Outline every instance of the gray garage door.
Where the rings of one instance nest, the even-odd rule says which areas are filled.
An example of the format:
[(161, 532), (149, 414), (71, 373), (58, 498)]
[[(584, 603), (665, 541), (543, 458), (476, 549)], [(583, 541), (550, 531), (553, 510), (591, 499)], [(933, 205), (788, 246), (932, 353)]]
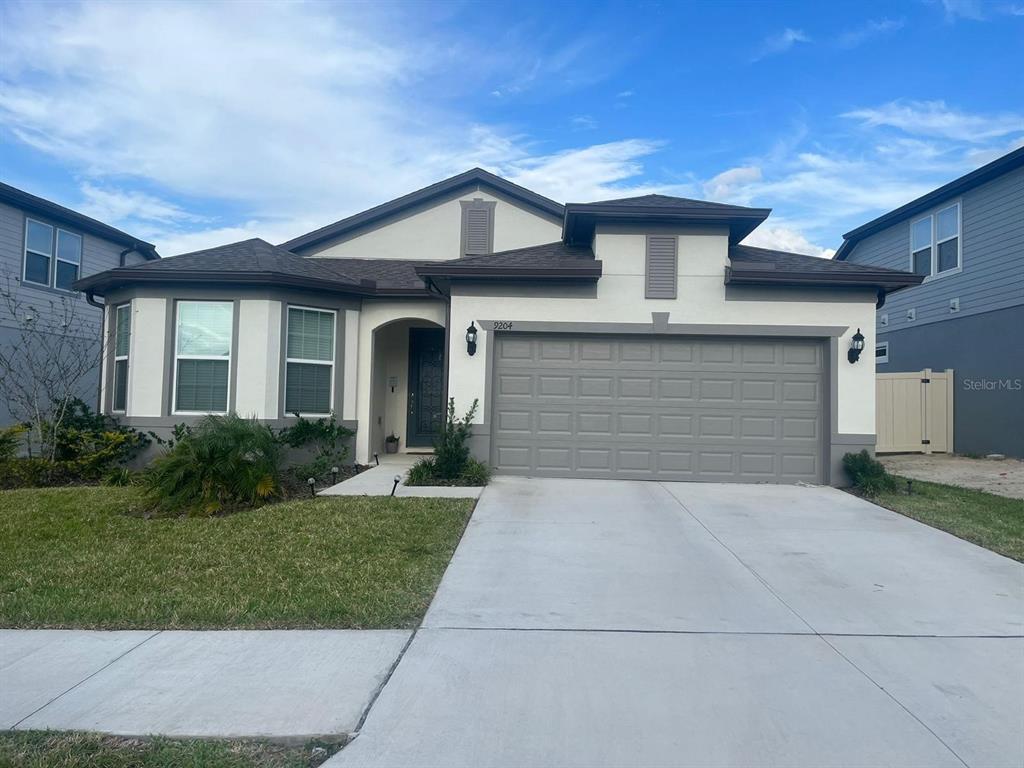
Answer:
[(816, 340), (690, 337), (573, 336), (500, 334), (496, 337), (492, 410), (492, 463), (500, 472), (550, 476), (758, 482), (823, 482), (822, 445), (824, 382), (824, 346)]

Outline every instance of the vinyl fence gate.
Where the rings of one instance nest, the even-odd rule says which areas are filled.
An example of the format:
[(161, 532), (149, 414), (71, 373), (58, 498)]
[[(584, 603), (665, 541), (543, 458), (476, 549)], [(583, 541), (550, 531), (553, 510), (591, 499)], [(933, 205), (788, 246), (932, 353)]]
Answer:
[(916, 372), (886, 373), (876, 374), (876, 453), (934, 452), (953, 452), (953, 408), (954, 374), (952, 368), (940, 373), (926, 369)]

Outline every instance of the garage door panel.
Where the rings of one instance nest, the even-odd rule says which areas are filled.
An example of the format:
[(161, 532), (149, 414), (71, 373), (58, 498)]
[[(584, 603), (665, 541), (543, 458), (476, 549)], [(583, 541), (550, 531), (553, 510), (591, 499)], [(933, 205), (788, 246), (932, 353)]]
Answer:
[(640, 339), (555, 336), (515, 337), (499, 335), (495, 345), (493, 461), (499, 471), (558, 476), (750, 481), (820, 481), (824, 357), (822, 344), (811, 340), (744, 340), (652, 337)]

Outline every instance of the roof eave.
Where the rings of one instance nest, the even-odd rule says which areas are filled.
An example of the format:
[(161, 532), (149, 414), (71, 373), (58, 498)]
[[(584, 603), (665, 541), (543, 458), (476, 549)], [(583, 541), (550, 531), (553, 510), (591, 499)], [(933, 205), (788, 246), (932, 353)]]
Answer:
[(921, 284), (923, 277), (919, 275), (895, 276), (891, 274), (874, 273), (846, 274), (812, 274), (805, 272), (782, 272), (775, 270), (735, 269), (727, 266), (725, 283), (733, 285), (783, 285), (813, 287), (860, 287), (886, 290), (888, 293)]
[(104, 295), (112, 289), (125, 285), (162, 283), (166, 284), (193, 283), (244, 285), (266, 285), (276, 287), (302, 288), (369, 297), (410, 296), (427, 295), (427, 289), (407, 289), (379, 288), (370, 281), (359, 284), (348, 283), (271, 271), (253, 271), (247, 272), (216, 270), (196, 270), (154, 273), (148, 270), (119, 269), (86, 277), (74, 283), (73, 289), (96, 295)]
[(772, 209), (750, 209), (742, 211), (724, 211), (720, 212), (701, 210), (666, 211), (662, 209), (640, 208), (625, 206), (611, 206), (586, 208), (567, 205), (563, 225), (563, 240), (570, 244), (583, 242), (580, 238), (591, 237), (598, 221), (609, 223), (650, 223), (654, 224), (681, 223), (688, 226), (699, 225), (728, 225), (730, 245), (739, 243), (770, 215)]
[(548, 268), (495, 266), (450, 266), (432, 265), (416, 268), (417, 275), (424, 278), (469, 279), (553, 279), (598, 280), (602, 274), (602, 267), (599, 261), (592, 267), (552, 267)]

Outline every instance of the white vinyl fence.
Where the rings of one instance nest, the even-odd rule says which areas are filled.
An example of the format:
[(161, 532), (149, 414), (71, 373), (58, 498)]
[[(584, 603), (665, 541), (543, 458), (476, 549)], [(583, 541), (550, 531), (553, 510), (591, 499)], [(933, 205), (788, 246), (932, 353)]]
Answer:
[(918, 372), (876, 374), (876, 430), (877, 434), (876, 453), (921, 452), (953, 452), (953, 405), (954, 377), (952, 368), (940, 373), (926, 369)]

